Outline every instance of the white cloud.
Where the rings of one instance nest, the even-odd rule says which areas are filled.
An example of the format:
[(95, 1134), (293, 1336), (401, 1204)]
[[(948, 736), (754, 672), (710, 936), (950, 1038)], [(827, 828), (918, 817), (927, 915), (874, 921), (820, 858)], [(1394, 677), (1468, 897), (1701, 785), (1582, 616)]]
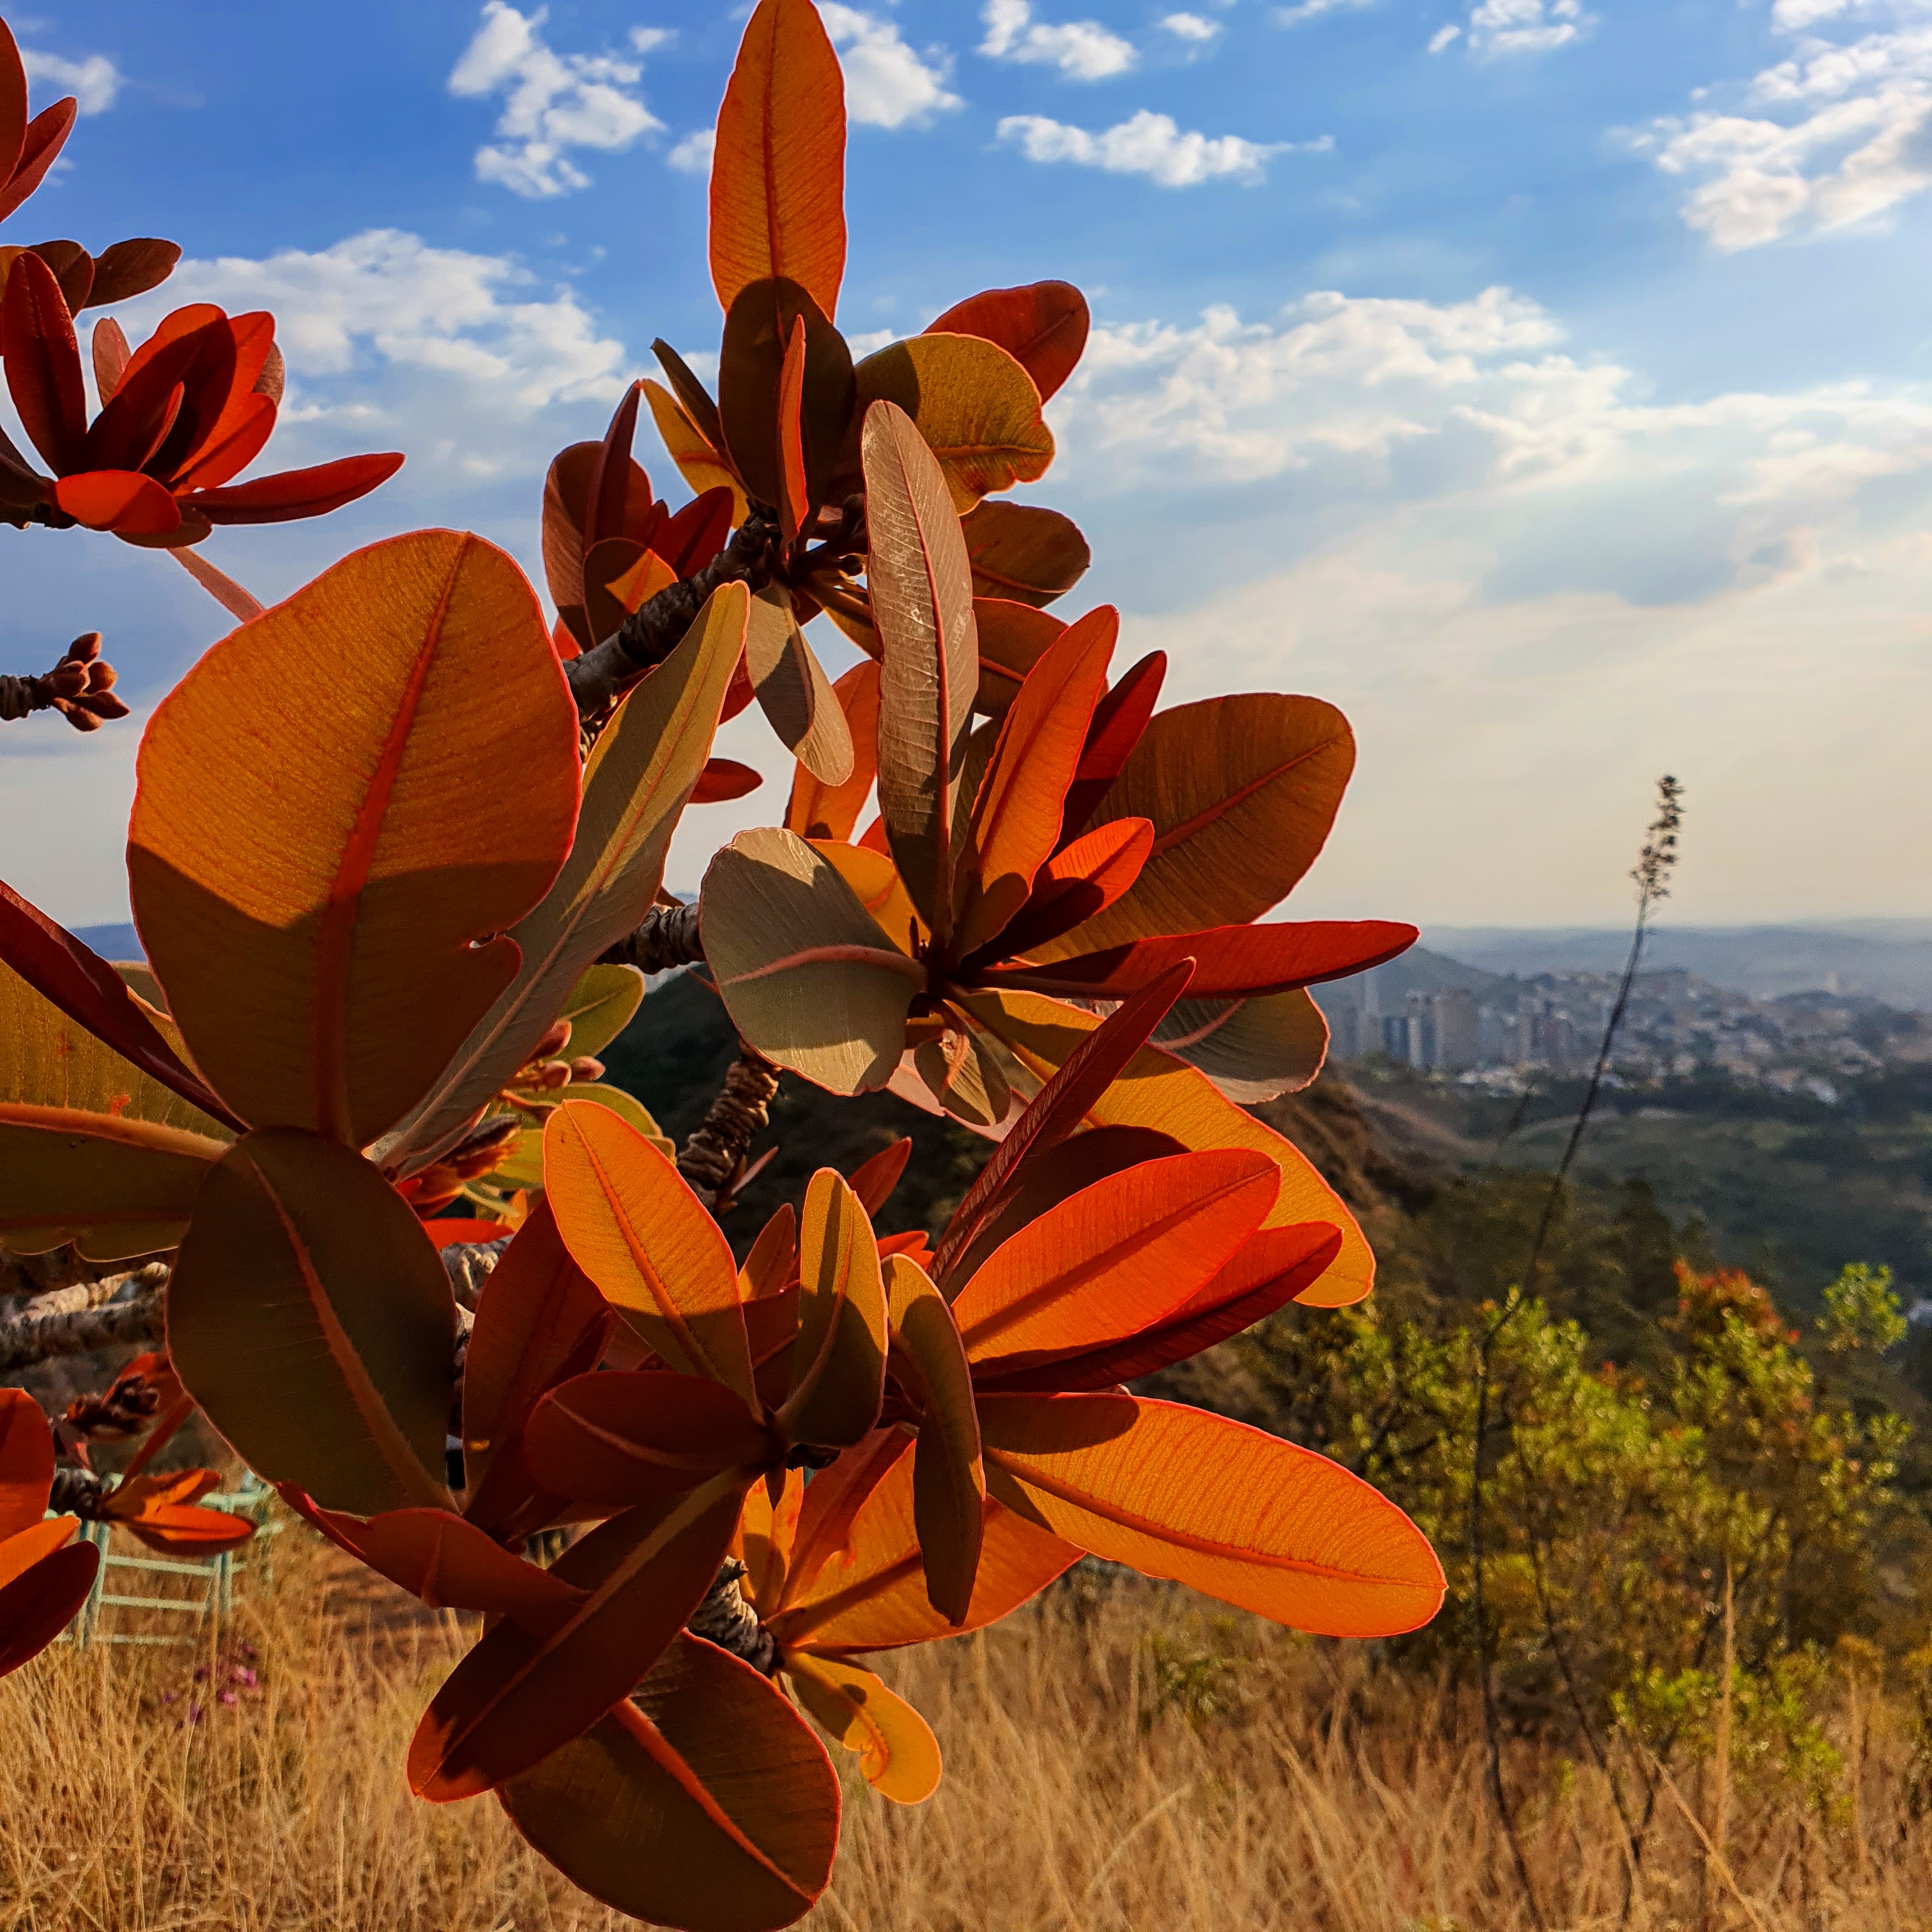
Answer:
[(81, 113), (104, 112), (112, 106), (125, 79), (113, 62), (106, 56), (96, 54), (76, 61), (23, 47), (20, 52), (28, 81), (44, 84), (76, 98)]
[[(1732, 97), (1731, 110), (1703, 110), (1684, 118), (1664, 118), (1626, 136), (1630, 146), (1667, 175), (1696, 181), (1681, 208), (1685, 221), (1726, 251), (1760, 246), (1786, 236), (1822, 233), (1876, 223), (1932, 184), (1927, 132), (1932, 122), (1932, 28), (1922, 23), (1923, 8), (1906, 4), (1886, 29), (1846, 37), (1852, 19), (1877, 10), (1852, 0), (1777, 0), (1772, 24), (1794, 38), (1794, 55), (1724, 92)], [(1834, 22), (1838, 38), (1812, 30)]]
[(1204, 45), (1217, 38), (1222, 31), (1221, 25), (1190, 12), (1177, 12), (1162, 16), (1157, 22), (1159, 27), (1181, 41), (1196, 46)]
[(665, 158), (673, 169), (695, 175), (708, 176), (710, 170), (716, 140), (716, 128), (708, 127), (696, 130), (680, 140), (670, 150)]
[[(463, 98), (502, 95), (505, 106), (495, 130), (497, 140), (477, 150), (475, 167), (479, 179), (497, 183), (528, 199), (548, 199), (587, 187), (591, 178), (568, 157), (572, 148), (617, 152), (664, 128), (634, 93), (642, 71), (637, 62), (609, 55), (557, 55), (541, 38), (548, 10), (539, 8), (527, 16), (502, 0), (485, 0), (481, 26), (448, 78), (450, 92)], [(648, 29), (632, 36), (638, 52), (658, 44)]]
[(856, 123), (889, 128), (925, 126), (935, 113), (956, 110), (964, 104), (946, 87), (950, 64), (942, 50), (932, 50), (923, 57), (903, 40), (896, 24), (833, 0), (824, 0), (819, 10), (830, 38), (842, 56), (848, 116)]
[(1276, 24), (1291, 28), (1337, 12), (1358, 10), (1376, 4), (1376, 0), (1300, 0), (1300, 4), (1274, 9), (1271, 16)]
[(1130, 70), (1138, 58), (1132, 44), (1092, 20), (1052, 26), (1034, 21), (1030, 0), (986, 0), (982, 14), (987, 31), (979, 51), (987, 56), (1029, 64), (1054, 66), (1067, 79), (1089, 81), (1111, 77)]
[(1450, 24), (1442, 27), (1431, 38), (1427, 44), (1427, 51), (1432, 55), (1441, 53), (1461, 37), (1462, 30), (1460, 26)]
[[(1574, 43), (1597, 24), (1596, 17), (1584, 10), (1581, 0), (1482, 0), (1467, 16), (1466, 44), (1472, 57), (1483, 59), (1547, 52)], [(1440, 52), (1458, 37), (1445, 28), (1431, 39), (1430, 52)]]
[(628, 38), (634, 50), (641, 55), (648, 55), (674, 43), (677, 38), (676, 30), (669, 28), (636, 27), (631, 29)]
[(1130, 120), (1096, 134), (1039, 116), (1006, 116), (998, 124), (998, 139), (1018, 147), (1028, 160), (1039, 163), (1068, 162), (1116, 173), (1144, 175), (1165, 188), (1189, 187), (1216, 179), (1231, 179), (1257, 186), (1265, 178), (1265, 164), (1273, 155), (1292, 152), (1326, 152), (1333, 149), (1332, 137), (1324, 136), (1304, 143), (1258, 143), (1234, 136), (1214, 136), (1181, 130), (1172, 117), (1143, 110)]
[(278, 338), (296, 386), (290, 398), (316, 421), (339, 410), (363, 421), (400, 406), (394, 398), (370, 397), (357, 380), (383, 366), (454, 382), (472, 406), (458, 425), (441, 416), (447, 397), (424, 391), (422, 417), (436, 424), (434, 440), (460, 451), (463, 432), (487, 436), (493, 418), (523, 417), (558, 403), (611, 401), (621, 392), (626, 354), (621, 344), (598, 334), (592, 318), (566, 287), (542, 292), (532, 274), (510, 258), (433, 247), (401, 230), (369, 230), (320, 251), (284, 250), (265, 258), (184, 261), (164, 289), (130, 320), (130, 334), (184, 301), (212, 301), (232, 311), (265, 308), (276, 314)]

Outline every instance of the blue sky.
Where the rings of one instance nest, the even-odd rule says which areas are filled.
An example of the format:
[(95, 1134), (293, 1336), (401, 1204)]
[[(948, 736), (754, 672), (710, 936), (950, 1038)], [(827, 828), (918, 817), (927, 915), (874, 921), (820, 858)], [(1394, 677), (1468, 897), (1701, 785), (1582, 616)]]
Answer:
[[(1097, 566), (1063, 610), (1118, 602), (1130, 650), (1168, 649), (1178, 697), (1272, 687), (1329, 697), (1354, 720), (1361, 760), (1338, 831), (1292, 910), (1463, 923), (1618, 920), (1652, 781), (1668, 769), (1688, 785), (1690, 818), (1676, 916), (1697, 922), (1932, 913), (1932, 0), (1761, 0), (1698, 7), (1636, 0), (877, 0), (822, 9), (848, 64), (852, 251), (839, 320), (853, 336), (884, 340), (979, 288), (1058, 274), (1088, 291), (1097, 326), (1086, 367), (1051, 409), (1061, 456), (1031, 496), (1074, 514), (1094, 540)], [(171, 235), (189, 258), (165, 290), (128, 308), (130, 334), (190, 298), (275, 310), (292, 381), (271, 467), (392, 447), (411, 458), (397, 482), (349, 513), (287, 530), (219, 532), (206, 554), (266, 598), (284, 594), (358, 542), (429, 523), (476, 528), (536, 566), (536, 507), (549, 455), (601, 426), (659, 333), (704, 363), (719, 326), (704, 264), (704, 145), (743, 17), (694, 4), (248, 5), (63, 0), (57, 12), (11, 15), (41, 100), (77, 91), (85, 111), (62, 171), (0, 239)], [(82, 532), (29, 532), (7, 543), (0, 668), (39, 669), (76, 630), (101, 628), (137, 716), (83, 742), (46, 716), (0, 733), (0, 874), (74, 923), (122, 916), (121, 842), (140, 716), (224, 626), (220, 612), (167, 560)], [(779, 785), (689, 817), (670, 873), (688, 886), (713, 844), (782, 808)], [(720, 748), (781, 773), (754, 714), (728, 728)]]

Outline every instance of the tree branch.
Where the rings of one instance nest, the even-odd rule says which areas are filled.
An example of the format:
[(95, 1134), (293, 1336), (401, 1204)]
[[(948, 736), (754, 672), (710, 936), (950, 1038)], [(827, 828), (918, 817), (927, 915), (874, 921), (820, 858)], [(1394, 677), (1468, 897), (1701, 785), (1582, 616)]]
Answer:
[(661, 664), (678, 644), (713, 591), (724, 584), (742, 580), (757, 590), (770, 583), (782, 538), (779, 526), (771, 514), (755, 507), (723, 550), (697, 574), (668, 586), (640, 606), (614, 635), (563, 665), (580, 716), (587, 720), (603, 712), (640, 676)]
[(741, 1041), (739, 1055), (728, 1072), (723, 1088), (712, 1102), (702, 1124), (689, 1137), (676, 1163), (680, 1174), (708, 1207), (714, 1207), (737, 1172), (752, 1137), (769, 1124), (768, 1105), (778, 1088), (778, 1070), (748, 1043)]
[[(159, 1340), (164, 1330), (167, 1265), (157, 1262), (134, 1273), (87, 1287), (61, 1290), (32, 1304), (20, 1316), (0, 1324), (0, 1372), (10, 1372), (51, 1359), (112, 1346)], [(124, 1299), (95, 1301), (89, 1298), (98, 1288), (130, 1291)]]
[(700, 908), (695, 904), (651, 906), (637, 928), (600, 955), (598, 964), (632, 964), (650, 976), (680, 966), (702, 963), (704, 958), (700, 926)]
[(718, 1572), (704, 1599), (685, 1626), (689, 1631), (726, 1649), (766, 1676), (771, 1675), (778, 1659), (776, 1642), (740, 1594), (740, 1582), (746, 1573), (744, 1564), (736, 1558), (727, 1558)]

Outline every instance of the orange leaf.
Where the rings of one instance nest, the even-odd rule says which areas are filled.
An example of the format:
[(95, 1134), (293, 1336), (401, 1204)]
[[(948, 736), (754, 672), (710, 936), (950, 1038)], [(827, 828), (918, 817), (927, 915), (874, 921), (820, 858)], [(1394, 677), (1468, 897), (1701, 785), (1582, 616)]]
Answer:
[(542, 518), (542, 550), (547, 585), (553, 601), (568, 623), (574, 610), (578, 622), (571, 626), (580, 644), (587, 649), (590, 639), (580, 631), (586, 594), (583, 567), (586, 547), (583, 519), (593, 476), (602, 457), (602, 443), (582, 441), (567, 447), (553, 459), (546, 477)]
[(994, 716), (1003, 716), (1016, 698), (1025, 677), (1068, 627), (1062, 620), (1029, 604), (976, 594), (974, 601), (980, 656), (980, 677), (974, 708)]
[(748, 501), (742, 488), (719, 446), (712, 444), (696, 429), (676, 400), (660, 386), (646, 378), (643, 385), (660, 436), (686, 484), (700, 496), (719, 488), (730, 490), (734, 520), (741, 520), (747, 513)]
[(491, 1628), (446, 1682), (422, 1719), (408, 1753), (408, 1780), (416, 1795), (440, 1803), (476, 1795), (526, 1769), (583, 1732), (632, 1691), (702, 1600), (730, 1542), (746, 1484), (737, 1477), (721, 1476), (659, 1508), (644, 1507), (613, 1518), (566, 1550), (550, 1573), (586, 1593), (565, 1611), (545, 1617), (538, 1632), (508, 1618)]
[(467, 1492), (464, 1515), (494, 1534), (529, 1534), (552, 1515), (563, 1499), (538, 1490), (522, 1450), (522, 1434), (530, 1412), (548, 1389), (596, 1366), (616, 1322), (608, 1304), (565, 1248), (547, 1196), (532, 1211), (484, 1283), (466, 1354), (463, 1387), (464, 1450)]
[(82, 1541), (48, 1554), (0, 1590), (0, 1677), (10, 1673), (45, 1648), (68, 1624), (88, 1598), (99, 1567), (100, 1551), (92, 1542)]
[(1425, 1538), (1400, 1510), (1336, 1462), (1261, 1431), (1201, 1411), (1122, 1394), (986, 1395), (980, 1404), (990, 1487), (1012, 1507), (1092, 1553), (1176, 1582), (1292, 1628), (1328, 1636), (1383, 1636), (1415, 1629), (1433, 1617), (1444, 1593), (1442, 1569)]
[(475, 1525), (446, 1510), (416, 1508), (383, 1513), (368, 1520), (320, 1508), (298, 1491), (284, 1485), (284, 1501), (331, 1540), (429, 1606), (518, 1617), (534, 1623), (570, 1612), (586, 1593), (556, 1573), (514, 1555)]
[(764, 1426), (728, 1390), (718, 1383), (661, 1370), (584, 1373), (553, 1389), (538, 1403), (525, 1430), (524, 1450), (538, 1480), (551, 1491), (602, 1512), (654, 1502), (690, 1488), (722, 1471), (760, 1467), (770, 1459), (773, 1444)]
[(1057, 639), (1028, 674), (1001, 726), (992, 758), (974, 802), (970, 844), (979, 891), (968, 896), (954, 944), (962, 955), (996, 938), (1028, 900), (1036, 874), (1058, 844), (1064, 800), (1077, 769), (1094, 710), (1106, 689), (1106, 671), (1119, 629), (1118, 612), (1105, 605), (1082, 617)]
[(748, 795), (763, 784), (763, 776), (754, 770), (733, 760), (714, 758), (707, 760), (688, 800), (692, 806), (729, 801)]
[(782, 1692), (751, 1666), (700, 1638), (678, 1636), (628, 1702), (621, 1702), (590, 1731), (503, 1786), (499, 1798), (518, 1830), (579, 1888), (632, 1918), (713, 1932), (772, 1932), (802, 1918), (828, 1883), (838, 1837), (839, 1783), (823, 1748)]
[(728, 311), (742, 290), (763, 279), (788, 278), (808, 292), (828, 318), (835, 314), (847, 250), (843, 200), (846, 119), (842, 76), (829, 38), (810, 0), (760, 0), (746, 28), (718, 119), (710, 188), (710, 262), (720, 305)]
[(1128, 816), (1148, 818), (1156, 830), (1152, 854), (1132, 890), (1104, 913), (1043, 949), (1043, 957), (1058, 959), (1136, 939), (1254, 920), (1276, 904), (1298, 880), (1323, 846), (1354, 764), (1354, 742), (1346, 719), (1331, 706), (1310, 698), (1249, 694), (1190, 704), (1155, 716), (1092, 815), (1094, 823)]
[(1084, 1040), (1071, 1046), (987, 1162), (952, 1216), (937, 1250), (932, 1273), (948, 1294), (957, 1293), (957, 1266), (1018, 1178), (1022, 1164), (1030, 1156), (1044, 1156), (1078, 1130), (1096, 1103), (1140, 1052), (1149, 1035), (1188, 983), (1189, 970), (1178, 966), (1164, 980), (1125, 1002), (1103, 1022), (1095, 1020)]
[(941, 1756), (937, 1742), (920, 1714), (887, 1688), (875, 1673), (843, 1661), (800, 1652), (788, 1657), (784, 1667), (802, 1706), (842, 1747), (859, 1756), (862, 1774), (879, 1795), (901, 1804), (921, 1804), (936, 1791), (941, 1778)]
[(843, 1448), (860, 1441), (877, 1424), (883, 1397), (886, 1346), (886, 1306), (876, 1240), (864, 1209), (842, 1176), (831, 1168), (819, 1168), (808, 1183), (800, 1228), (800, 1309), (790, 1392), (775, 1422), (790, 1442)]
[(1132, 886), (1153, 847), (1153, 827), (1144, 818), (1113, 820), (1061, 848), (1036, 872), (1029, 900), (997, 939), (998, 953), (1009, 958), (1026, 954), (1106, 908)]
[(983, 1386), (987, 1393), (1099, 1390), (1129, 1382), (1190, 1357), (1251, 1326), (1291, 1300), (1322, 1306), (1313, 1292), (1340, 1252), (1340, 1232), (1325, 1223), (1306, 1223), (1263, 1230), (1256, 1234), (1213, 1277), (1169, 1314), (1120, 1342), (1002, 1376), (989, 1364)]
[(895, 1372), (914, 1384), (915, 1396), (923, 1409), (914, 1462), (914, 1516), (930, 1604), (950, 1624), (962, 1625), (970, 1612), (982, 1538), (985, 1485), (971, 1369), (951, 1310), (928, 1275), (908, 1258), (896, 1255), (886, 1263)]
[(78, 1517), (68, 1515), (38, 1520), (0, 1540), (0, 1588), (8, 1585), (50, 1555), (65, 1546), (79, 1525)]
[[(518, 968), (518, 946), (500, 935), (542, 898), (568, 854), (578, 806), (577, 715), (530, 589), (510, 558), (474, 537), (425, 531), (359, 551), (207, 652), (159, 706), (143, 739), (128, 858), (136, 922), (172, 1013), (212, 1084), (252, 1124), (304, 1126), (358, 1147), (373, 1142), (418, 1101)], [(236, 744), (271, 692), (280, 723), (239, 756)]]
[(868, 1217), (875, 1217), (886, 1204), (902, 1178), (914, 1150), (910, 1136), (902, 1136), (862, 1162), (849, 1176), (851, 1189)]
[(0, 219), (4, 219), (35, 191), (52, 167), (72, 129), (78, 114), (78, 100), (71, 96), (50, 106), (28, 124), (20, 154), (9, 182), (0, 182)]
[(54, 1470), (54, 1451), (50, 1430), (38, 1403), (23, 1388), (0, 1388), (0, 1538), (8, 1538), (40, 1522), (46, 1510)]
[(446, 1274), (419, 1222), (374, 1166), (354, 1152), (320, 1138), (284, 1128), (249, 1134), (209, 1174), (168, 1287), (167, 1342), (172, 1366), (217, 1430), (266, 1479), (294, 1483), (327, 1506), (369, 1514), (410, 1505), (447, 1506), (443, 1451), (453, 1392), (457, 1313)]
[(87, 306), (97, 308), (118, 304), (152, 290), (169, 278), (180, 259), (182, 250), (178, 244), (157, 238), (133, 238), (110, 244), (96, 260)]
[[(1190, 1148), (1249, 1148), (1265, 1153), (1282, 1172), (1281, 1190), (1265, 1226), (1328, 1222), (1342, 1231), (1342, 1250), (1322, 1286), (1328, 1306), (1345, 1305), (1367, 1294), (1374, 1279), (1374, 1258), (1352, 1214), (1300, 1150), (1264, 1123), (1225, 1099), (1204, 1075), (1151, 1046), (1136, 1053), (1111, 1086), (1088, 1103), (1084, 1118), (1095, 1124), (1136, 1125), (1168, 1133)], [(1061, 1065), (1100, 1024), (1092, 1015), (1038, 994), (1011, 993), (966, 995), (961, 1002), (980, 1022), (998, 1034), (1030, 1070), (1043, 1076)]]
[(804, 416), (807, 325), (804, 316), (794, 316), (786, 344), (777, 400), (777, 422), (782, 530), (787, 542), (795, 541), (808, 520), (811, 508), (806, 466)]
[(1136, 1165), (1077, 1192), (1006, 1241), (978, 1270), (958, 1297), (953, 1310), (969, 1359), (990, 1375), (1124, 1339), (1170, 1313), (1214, 1274), (1259, 1227), (1280, 1190), (1279, 1171), (1265, 1156), (1243, 1149), (1182, 1154)]
[(179, 506), (167, 489), (150, 477), (127, 470), (96, 470), (60, 479), (55, 486), (55, 499), (60, 509), (87, 528), (135, 534), (158, 534), (175, 530), (182, 521)]
[(1226, 1097), (1250, 1107), (1307, 1085), (1317, 1076), (1328, 1050), (1330, 1030), (1320, 1008), (1305, 990), (1231, 1001), (1180, 1001), (1156, 1033), (1155, 1042), (1205, 1072)]
[(1144, 734), (1164, 684), (1168, 662), (1164, 652), (1149, 652), (1124, 673), (1096, 706), (1075, 782), (1069, 789), (1061, 832), (1063, 843), (1072, 842), (1093, 821), (1096, 809)]
[(128, 365), (131, 352), (128, 338), (118, 321), (104, 317), (95, 322), (92, 337), (91, 355), (96, 380), (96, 388), (104, 411), (115, 394)]
[(978, 662), (969, 572), (959, 526), (938, 465), (911, 420), (893, 404), (880, 403), (867, 412), (862, 436), (870, 547), (866, 568), (875, 622), (884, 646), (878, 735), (880, 802), (896, 863), (916, 905), (942, 944), (950, 932), (952, 899), (952, 824), (956, 784), (962, 765), (976, 684)]
[(673, 1166), (645, 1136), (607, 1108), (568, 1101), (551, 1114), (544, 1137), (545, 1187), (562, 1237), (575, 1260), (640, 1340), (674, 1366), (724, 1384), (757, 1412), (749, 1354), (731, 1252), (715, 1221)]
[(928, 326), (926, 333), (948, 333), (979, 336), (1005, 349), (1032, 376), (1043, 402), (1052, 397), (1072, 372), (1085, 346), (1090, 320), (1088, 304), (1078, 290), (1067, 283), (1049, 280), (1019, 287), (990, 290), (957, 304)]
[(6, 277), (4, 298), (0, 298), (0, 358), (4, 358), (8, 389), (31, 441), (56, 476), (81, 469), (87, 430), (86, 402), (78, 347), (70, 316), (52, 269), (30, 250), (16, 257)]
[(1072, 588), (1091, 563), (1090, 549), (1076, 525), (1059, 512), (1036, 506), (987, 500), (979, 503), (962, 521), (976, 596), (1044, 607)]
[(782, 1289), (795, 1270), (796, 1254), (796, 1214), (790, 1202), (782, 1202), (755, 1239), (739, 1275), (741, 1298), (747, 1302), (774, 1294)]
[(809, 840), (848, 841), (878, 772), (878, 722), (880, 707), (880, 666), (868, 658), (845, 673), (832, 685), (832, 693), (844, 716), (854, 755), (849, 776), (837, 784), (826, 784), (801, 764), (797, 768), (784, 818), (785, 828)]
[(230, 1513), (189, 1505), (154, 1504), (128, 1519), (117, 1519), (135, 1539), (152, 1550), (205, 1556), (236, 1549), (254, 1537), (256, 1526), (250, 1520)]
[(848, 441), (856, 392), (849, 349), (821, 308), (794, 280), (754, 281), (740, 292), (729, 306), (721, 352), (718, 403), (730, 464), (753, 499), (786, 511), (788, 462), (795, 458), (798, 471), (797, 529), (811, 504), (822, 496)]
[(641, 382), (633, 382), (620, 400), (601, 446), (585, 499), (587, 518), (582, 528), (586, 550), (604, 540), (625, 538), (647, 546), (656, 508), (648, 476), (632, 459), (632, 449), (641, 390)]
[[(978, 1568), (966, 1620), (956, 1630), (928, 1602), (916, 1520), (914, 1457), (900, 1455), (865, 1494), (844, 1534), (845, 1552), (814, 1564), (795, 1558), (783, 1608), (765, 1618), (788, 1656), (804, 1648), (816, 1654), (840, 1654), (905, 1646), (984, 1627), (1003, 1618), (1036, 1594), (1079, 1558), (1079, 1549), (989, 1498), (986, 1505)], [(832, 1472), (826, 1472), (809, 1486), (814, 1490)]]

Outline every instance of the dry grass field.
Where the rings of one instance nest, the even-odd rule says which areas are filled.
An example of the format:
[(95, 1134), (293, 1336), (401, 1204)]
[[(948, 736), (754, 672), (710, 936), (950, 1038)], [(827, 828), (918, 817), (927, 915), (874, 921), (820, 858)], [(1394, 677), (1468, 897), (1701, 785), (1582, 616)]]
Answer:
[[(851, 1790), (836, 1883), (808, 1924), (814, 1932), (1494, 1932), (1532, 1925), (1484, 1795), (1481, 1733), (1467, 1704), (1375, 1666), (1370, 1655), (1208, 1615), (1195, 1600), (1132, 1584), (1098, 1600), (1070, 1586), (992, 1632), (896, 1660), (886, 1668), (929, 1716), (948, 1754), (947, 1780), (931, 1804), (906, 1813)], [(626, 1922), (584, 1906), (524, 1849), (491, 1802), (431, 1808), (408, 1797), (398, 1768), (415, 1718), (464, 1634), (341, 1586), (341, 1571), (299, 1531), (284, 1537), (273, 1583), (242, 1607), (205, 1653), (60, 1646), (0, 1686), (0, 1927), (55, 1932), (599, 1932)], [(1706, 1855), (1686, 1817), (1712, 1805), (1691, 1764), (1662, 1795), (1628, 1924), (1636, 1928), (1897, 1932), (1932, 1925), (1932, 1832), (1908, 1816), (1916, 1732), (1884, 1706), (1846, 1711), (1839, 1745), (1856, 1774), (1824, 1808), (1775, 1783), (1730, 1793), (1725, 1860)], [(1551, 1932), (1618, 1924), (1627, 1863), (1601, 1778), (1526, 1743), (1510, 1750), (1526, 1853)]]

